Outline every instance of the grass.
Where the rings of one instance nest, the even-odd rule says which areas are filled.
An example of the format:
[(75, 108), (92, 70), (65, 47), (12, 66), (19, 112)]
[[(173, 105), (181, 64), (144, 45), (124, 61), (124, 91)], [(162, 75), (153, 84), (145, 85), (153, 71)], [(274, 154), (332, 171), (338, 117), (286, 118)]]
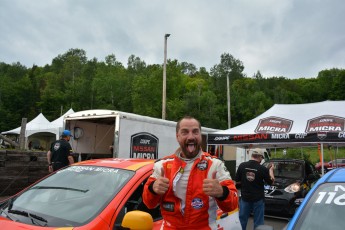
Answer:
[[(286, 149), (286, 153), (284, 156), (283, 149), (271, 149), (271, 158), (287, 158), (304, 159), (308, 160), (314, 164), (315, 166), (315, 163), (320, 162), (319, 152), (317, 147), (305, 147), (301, 148), (288, 148)], [(328, 146), (324, 146), (323, 153), (324, 151), (324, 162), (327, 162), (336, 158), (345, 158), (345, 147), (332, 147), (328, 148)]]

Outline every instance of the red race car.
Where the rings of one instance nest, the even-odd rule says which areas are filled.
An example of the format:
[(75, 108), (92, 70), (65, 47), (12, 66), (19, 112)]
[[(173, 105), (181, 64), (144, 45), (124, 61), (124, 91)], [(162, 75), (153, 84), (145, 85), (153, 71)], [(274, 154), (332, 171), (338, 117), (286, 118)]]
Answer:
[[(142, 159), (97, 159), (77, 163), (55, 172), (30, 186), (21, 192), (0, 203), (0, 229), (9, 229), (14, 230), (33, 229), (40, 230), (45, 229), (84, 230), (121, 229), (121, 227), (131, 228), (148, 229), (160, 229), (162, 221), (159, 207), (149, 210), (142, 201), (142, 193), (144, 184), (149, 176), (151, 175), (154, 161)], [(218, 229), (241, 229), (238, 217), (238, 209), (230, 213), (222, 213), (219, 209)]]

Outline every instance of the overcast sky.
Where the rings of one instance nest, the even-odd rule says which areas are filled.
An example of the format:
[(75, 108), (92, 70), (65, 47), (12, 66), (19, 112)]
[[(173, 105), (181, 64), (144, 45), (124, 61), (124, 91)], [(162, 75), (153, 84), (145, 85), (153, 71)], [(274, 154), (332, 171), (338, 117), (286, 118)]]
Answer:
[(214, 65), (219, 64), (221, 54), (228, 53), (243, 62), (245, 74), (250, 77), (259, 70), (264, 77), (282, 76), (287, 78), (316, 77), (319, 71), (332, 68), (345, 68), (345, 0), (340, 0), (0, 0), (0, 61), (9, 64), (19, 62), (26, 66), (51, 64), (52, 59), (72, 48), (85, 49), (88, 60), (95, 57), (102, 62), (108, 54), (115, 54), (116, 58), (126, 67), (128, 58), (132, 54), (149, 64), (162, 64), (164, 59), (164, 35), (169, 32), (167, 58), (194, 64), (197, 68), (204, 67), (209, 71)]

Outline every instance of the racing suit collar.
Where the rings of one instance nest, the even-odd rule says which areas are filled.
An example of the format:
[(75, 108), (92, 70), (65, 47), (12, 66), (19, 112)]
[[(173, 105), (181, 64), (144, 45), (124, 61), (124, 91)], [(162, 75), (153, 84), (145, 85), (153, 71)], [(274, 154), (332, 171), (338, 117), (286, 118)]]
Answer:
[(199, 150), (199, 152), (194, 158), (190, 159), (184, 158), (182, 156), (182, 152), (180, 148), (179, 151), (176, 151), (176, 156), (183, 161), (187, 162), (190, 161), (194, 161), (199, 158), (201, 158), (202, 152), (202, 150)]

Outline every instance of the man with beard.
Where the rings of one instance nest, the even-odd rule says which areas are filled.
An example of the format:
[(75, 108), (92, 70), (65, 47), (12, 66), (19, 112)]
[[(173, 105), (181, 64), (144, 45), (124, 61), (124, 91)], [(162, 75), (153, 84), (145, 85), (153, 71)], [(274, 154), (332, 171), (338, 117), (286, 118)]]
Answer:
[(187, 116), (178, 121), (176, 127), (176, 137), (180, 146), (174, 154), (163, 158), (155, 162), (153, 172), (145, 185), (143, 193), (143, 201), (148, 208), (152, 209), (160, 205), (162, 215), (164, 219), (162, 229), (196, 229), (200, 230), (209, 229), (217, 229), (216, 219), (218, 207), (225, 212), (229, 212), (238, 208), (238, 199), (236, 187), (233, 181), (223, 162), (207, 153), (202, 151), (201, 146), (202, 139), (200, 122), (194, 118)]

